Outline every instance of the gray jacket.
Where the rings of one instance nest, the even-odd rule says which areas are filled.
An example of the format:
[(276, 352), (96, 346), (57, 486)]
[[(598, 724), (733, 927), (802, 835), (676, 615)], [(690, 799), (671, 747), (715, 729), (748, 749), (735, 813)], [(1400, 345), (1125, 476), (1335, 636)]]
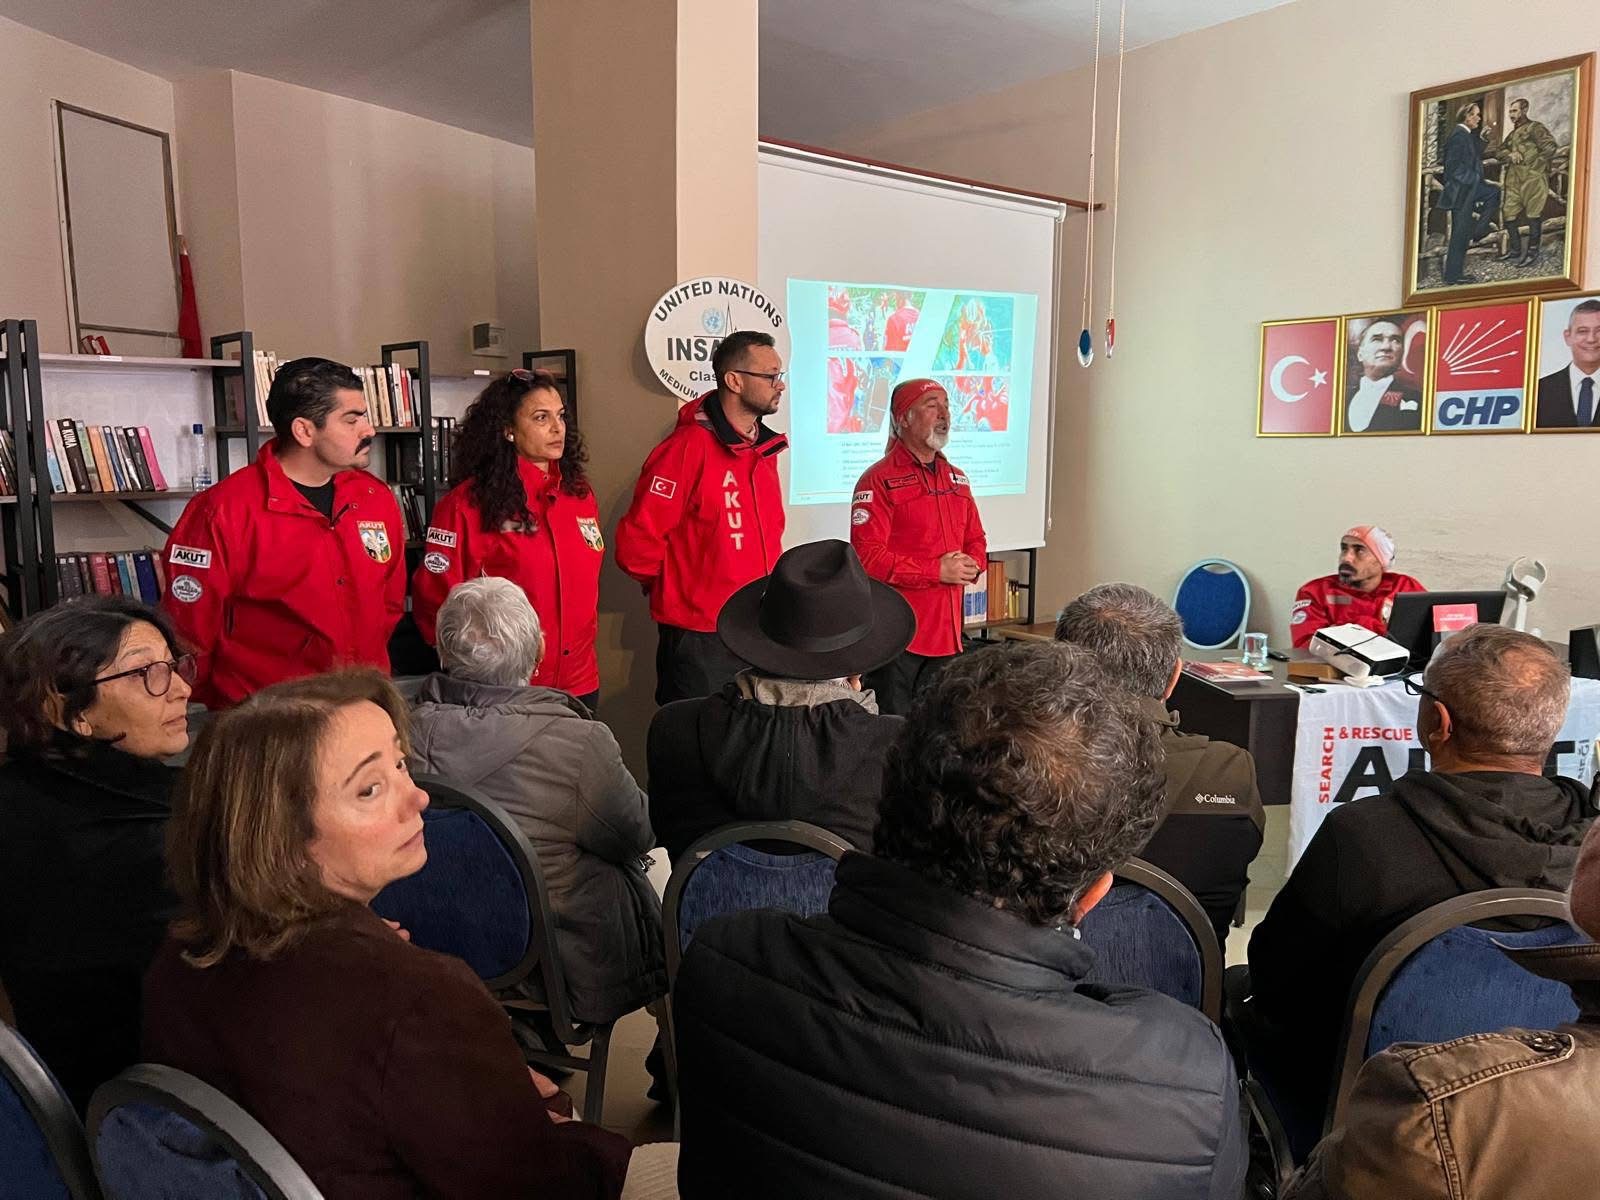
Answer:
[(508, 810), (528, 836), (538, 856), (552, 905), (573, 1016), (587, 1022), (614, 1020), (665, 993), (660, 904), (638, 861), (654, 844), (645, 797), (626, 768), (612, 732), (565, 693), (543, 687), (486, 685), (434, 674), (418, 690), (412, 717), (412, 768), (480, 789)]

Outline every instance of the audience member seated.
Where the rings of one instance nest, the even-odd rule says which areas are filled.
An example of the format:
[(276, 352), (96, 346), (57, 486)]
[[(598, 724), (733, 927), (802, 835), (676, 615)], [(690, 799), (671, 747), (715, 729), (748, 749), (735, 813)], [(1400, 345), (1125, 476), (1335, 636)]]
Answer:
[(329, 1200), (437, 1197), (616, 1197), (630, 1152), (626, 1140), (602, 1129), (554, 1119), (545, 1102), (556, 1086), (527, 1069), (506, 1016), (464, 962), (415, 947), (367, 906), (383, 886), (419, 870), (426, 860), (422, 817), (428, 798), (407, 773), (407, 711), (390, 683), (368, 669), (274, 684), (220, 715), (202, 732), (179, 789), (168, 842), (169, 867), (183, 910), (145, 979), (144, 1044), (145, 1059), (192, 1073), (229, 1095), (274, 1134)]
[(719, 613), (717, 633), (730, 651), (752, 665), (717, 695), (671, 703), (656, 713), (648, 735), (651, 821), (674, 862), (700, 837), (730, 822), (799, 819), (827, 828), (857, 848), (868, 849), (878, 815), (885, 757), (904, 720), (879, 713), (872, 691), (862, 689), (861, 676), (896, 657), (910, 641), (915, 623), (910, 606), (888, 585), (869, 579), (848, 542), (825, 540), (795, 547), (782, 554), (772, 574), (735, 591)]
[(1306, 649), (1315, 633), (1324, 627), (1354, 623), (1380, 635), (1386, 634), (1395, 594), (1426, 591), (1423, 584), (1411, 576), (1388, 571), (1395, 558), (1395, 543), (1387, 531), (1376, 525), (1355, 525), (1341, 537), (1337, 573), (1312, 580), (1298, 590), (1289, 620), (1293, 647)]
[(437, 644), (444, 672), (424, 680), (411, 716), (411, 768), (479, 789), (509, 811), (533, 843), (548, 888), (572, 1013), (581, 1022), (610, 1022), (655, 1000), (666, 992), (660, 902), (639, 861), (654, 845), (644, 796), (625, 765), (612, 731), (564, 691), (526, 684), (542, 657), (544, 641), (539, 619), (520, 586), (500, 577), (479, 577), (453, 587), (436, 615)]
[(1217, 1028), (1192, 1008), (1142, 988), (1083, 982), (1094, 953), (1077, 938), (1076, 925), (1111, 888), (1113, 868), (1137, 852), (1160, 818), (1163, 773), (1158, 735), (1137, 701), (1108, 678), (1086, 650), (1059, 643), (1009, 643), (957, 658), (919, 698), (891, 755), (874, 855), (846, 853), (826, 917), (749, 910), (708, 921), (689, 946), (673, 997), (681, 1062), (682, 1147), (679, 1183), (685, 1196), (847, 1197), (935, 1196), (950, 1200), (1081, 1195), (1113, 1200), (1238, 1197), (1246, 1158), (1233, 1065)]
[(132, 598), (89, 597), (32, 616), (0, 639), (0, 722), (7, 748), (0, 781), (0, 977), (10, 997), (19, 1029), (47, 1062), (81, 1112), (97, 1085), (138, 1060), (140, 979), (162, 940), (176, 904), (163, 881), (162, 845), (178, 771), (161, 761), (187, 747), (186, 709), (195, 663), (179, 649), (168, 616)]
[(1166, 784), (1163, 820), (1139, 856), (1175, 877), (1195, 895), (1207, 912), (1220, 945), (1225, 948), (1230, 922), (1248, 883), (1248, 869), (1261, 847), (1265, 822), (1252, 755), (1240, 747), (1179, 731), (1180, 715), (1165, 707), (1182, 670), (1182, 623), (1171, 607), (1146, 590), (1133, 584), (1116, 583), (1098, 586), (1067, 604), (1057, 620), (1055, 638), (1090, 649), (1112, 677), (1141, 699), (1147, 716), (1159, 724)]
[(1432, 759), (1432, 769), (1408, 771), (1387, 793), (1337, 806), (1322, 823), (1250, 941), (1248, 987), (1241, 1025), (1252, 1067), (1262, 1073), (1296, 1125), (1310, 1129), (1322, 1120), (1350, 990), (1361, 963), (1386, 933), (1432, 904), (1460, 895), (1498, 887), (1566, 889), (1580, 845), (1596, 811), (1593, 801), (1579, 782), (1540, 774), (1568, 710), (1569, 670), (1540, 639), (1499, 626), (1478, 625), (1448, 638), (1435, 653), (1424, 675), (1416, 732)]
[[(1362, 1066), (1349, 1100), (1345, 1124), (1326, 1138), (1286, 1192), (1285, 1200), (1365, 1200), (1369, 1197), (1403, 1197), (1407, 1200), (1458, 1200), (1462, 1197), (1583, 1197), (1600, 1190), (1600, 1141), (1594, 1134), (1594, 1114), (1600, 1107), (1600, 946), (1589, 944), (1505, 952), (1532, 973), (1568, 984), (1579, 1009), (1579, 1022), (1551, 1030), (1515, 1029), (1433, 1045), (1398, 1045), (1379, 1054)], [(1573, 875), (1569, 904), (1574, 925), (1592, 939), (1600, 938), (1600, 832), (1592, 827), (1585, 839)]]

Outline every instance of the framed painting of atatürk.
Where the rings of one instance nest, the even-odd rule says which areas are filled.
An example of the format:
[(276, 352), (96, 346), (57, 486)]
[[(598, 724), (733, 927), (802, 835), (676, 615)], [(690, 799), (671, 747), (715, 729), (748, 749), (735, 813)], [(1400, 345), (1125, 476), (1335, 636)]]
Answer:
[(1594, 57), (1592, 53), (1424, 89), (1411, 94), (1404, 304), (1582, 289)]

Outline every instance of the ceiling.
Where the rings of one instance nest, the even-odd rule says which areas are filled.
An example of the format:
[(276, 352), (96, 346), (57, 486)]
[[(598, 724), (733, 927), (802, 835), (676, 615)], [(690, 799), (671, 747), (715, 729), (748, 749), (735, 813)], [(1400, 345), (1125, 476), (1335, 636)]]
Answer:
[[(0, 0), (0, 13), (25, 25), (173, 80), (208, 69), (231, 68), (354, 98), (522, 144), (532, 144), (529, 0), (115, 0)], [(839, 133), (1086, 65), (1093, 55), (1093, 0), (761, 0), (761, 129), (762, 135), (823, 144)], [(1288, 0), (1128, 0), (1129, 49), (1278, 6)], [(1118, 7), (1107, 0), (1102, 19), (1102, 52), (1115, 53)]]

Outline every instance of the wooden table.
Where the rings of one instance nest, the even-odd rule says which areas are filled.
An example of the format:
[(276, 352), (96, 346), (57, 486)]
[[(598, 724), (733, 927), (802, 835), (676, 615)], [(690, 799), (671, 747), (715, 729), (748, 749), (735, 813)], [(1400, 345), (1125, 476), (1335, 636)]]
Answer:
[[(1167, 706), (1179, 712), (1182, 729), (1249, 749), (1256, 762), (1259, 789), (1264, 804), (1289, 804), (1300, 694), (1284, 686), (1287, 665), (1269, 660), (1270, 681), (1222, 685), (1203, 681), (1182, 673)], [(995, 628), (996, 635), (1015, 640), (1053, 640), (1054, 623)], [(1184, 649), (1186, 661), (1219, 661), (1240, 656), (1237, 649), (1207, 651)]]

